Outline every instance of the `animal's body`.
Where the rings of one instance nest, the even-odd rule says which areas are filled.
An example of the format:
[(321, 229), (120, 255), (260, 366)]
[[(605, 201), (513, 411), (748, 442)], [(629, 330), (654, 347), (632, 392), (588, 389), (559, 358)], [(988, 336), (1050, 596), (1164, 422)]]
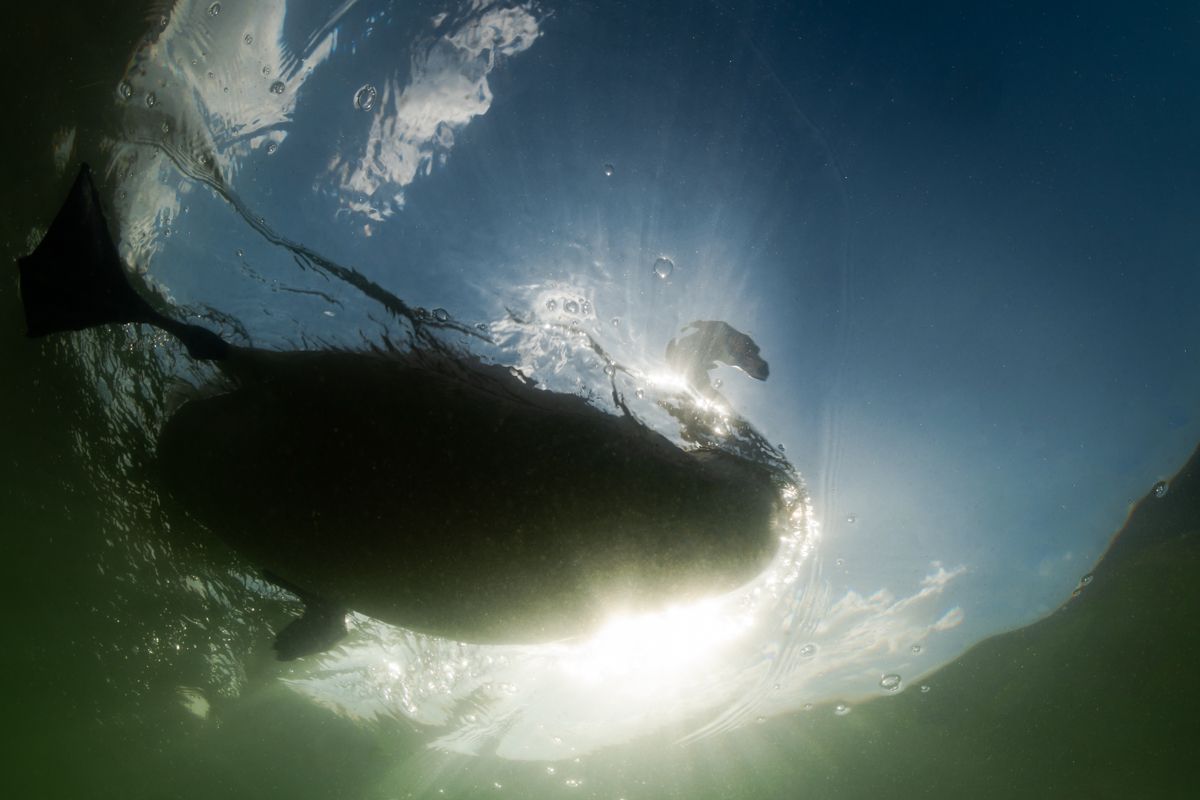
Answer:
[(322, 650), (342, 635), (346, 608), (418, 630), (476, 642), (538, 642), (589, 632), (617, 611), (644, 610), (735, 587), (761, 571), (777, 549), (778, 494), (766, 467), (717, 450), (684, 451), (630, 417), (605, 413), (578, 396), (544, 391), (498, 367), (440, 353), (379, 354), (338, 351), (275, 352), (230, 346), (208, 330), (175, 321), (152, 309), (126, 282), (86, 167), (42, 245), (20, 263), (24, 304), (31, 336), (111, 322), (145, 322), (175, 333), (195, 357), (213, 360), (231, 383), (228, 391), (187, 402), (167, 421), (158, 441), (157, 466), (164, 490), (195, 518), (308, 603), (306, 615), (281, 632), (276, 646), (281, 658)]

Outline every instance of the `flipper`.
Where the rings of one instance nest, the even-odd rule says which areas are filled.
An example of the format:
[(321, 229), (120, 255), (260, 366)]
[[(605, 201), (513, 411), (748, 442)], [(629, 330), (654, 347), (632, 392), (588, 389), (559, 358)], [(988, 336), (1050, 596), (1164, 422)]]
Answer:
[(314, 595), (295, 585), (265, 570), (263, 575), (267, 580), (296, 595), (304, 602), (305, 608), (302, 616), (292, 621), (277, 633), (273, 646), (278, 660), (289, 661), (328, 650), (346, 636), (345, 617), (348, 612), (346, 608)]
[(101, 206), (90, 167), (83, 164), (67, 198), (38, 247), (29, 255), (18, 259), (21, 295), (29, 337), (38, 337), (58, 332), (81, 330), (99, 325), (137, 322), (150, 324), (172, 333), (183, 342), (192, 357), (202, 359), (220, 359), (229, 355), (230, 347), (219, 336), (199, 326), (178, 322), (158, 312), (134, 290), (127, 278)]

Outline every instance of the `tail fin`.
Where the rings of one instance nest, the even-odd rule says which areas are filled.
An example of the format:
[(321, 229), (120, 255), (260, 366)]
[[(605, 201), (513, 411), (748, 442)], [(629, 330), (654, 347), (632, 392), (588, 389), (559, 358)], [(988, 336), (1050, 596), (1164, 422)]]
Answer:
[(44, 237), (32, 254), (18, 259), (20, 289), (28, 336), (38, 337), (57, 332), (74, 331), (111, 323), (145, 322), (167, 330), (181, 339), (193, 357), (213, 359), (226, 356), (230, 347), (212, 332), (167, 318), (152, 308), (128, 282), (104, 215), (89, 165), (83, 164), (68, 196)]

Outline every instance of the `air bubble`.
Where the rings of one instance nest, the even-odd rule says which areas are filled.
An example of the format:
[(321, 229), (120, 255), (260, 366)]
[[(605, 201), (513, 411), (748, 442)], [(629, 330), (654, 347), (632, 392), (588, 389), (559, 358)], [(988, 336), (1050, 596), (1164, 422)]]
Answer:
[(1081, 579), (1080, 583), (1085, 586), (1089, 584), (1093, 581), (1094, 577), (1091, 573), (1084, 575)]
[(126, 81), (121, 81), (118, 86), (118, 93), (121, 98), (127, 100), (131, 98), (133, 94), (133, 89), (130, 83)]
[(271, 84), (270, 88), (270, 92), (276, 95), (283, 94), (286, 88), (285, 84), (281, 81), (277, 80)]
[(913, 644), (909, 650), (914, 654), (919, 654), (922, 650), (922, 646), (919, 644)]
[(799, 651), (799, 655), (804, 658), (810, 658), (816, 655), (817, 651), (817, 648), (815, 644), (810, 643), (801, 647)]
[(546, 301), (545, 307), (549, 311), (554, 313), (557, 309), (557, 302), (552, 299)]
[(834, 708), (834, 713), (839, 716), (844, 716), (850, 713), (851, 708), (848, 704), (844, 703), (837, 703)]
[(603, 173), (605, 177), (611, 177), (615, 174), (615, 169), (613, 165), (609, 163), (605, 163), (603, 167)]
[(615, 366), (610, 363), (605, 366), (603, 371), (606, 376), (611, 377), (615, 376), (616, 370)]
[(213, 2), (208, 8), (207, 12), (209, 16), (214, 17), (218, 16), (221, 11), (221, 4), (218, 2)]
[(169, 126), (168, 122), (164, 121), (161, 125), (161, 130), (163, 134), (169, 134), (170, 130), (170, 126)]
[(264, 77), (269, 77), (273, 71), (269, 65), (264, 65), (261, 71)]
[(618, 317), (614, 317), (611, 319), (611, 323), (613, 327), (618, 327), (620, 324), (620, 320)]
[(764, 716), (757, 716), (755, 720), (756, 724), (764, 724), (766, 721), (766, 717)]
[(152, 92), (146, 95), (145, 102), (147, 107), (154, 107), (157, 103), (157, 99), (155, 94)]
[(565, 301), (563, 308), (565, 312), (572, 315), (578, 314), (580, 310), (580, 306), (578, 302), (572, 299)]
[(360, 110), (369, 111), (373, 108), (377, 95), (377, 90), (372, 84), (365, 84), (357, 90), (353, 99), (354, 107)]
[(923, 693), (928, 693), (931, 689), (932, 688), (928, 685), (921, 685), (920, 688), (920, 692)]
[(902, 682), (901, 676), (897, 674), (889, 674), (882, 676), (879, 686), (887, 692), (896, 692), (901, 688)]
[(723, 381), (718, 378), (713, 381), (713, 386), (715, 389), (719, 389), (723, 386)]
[(240, 248), (236, 250), (236, 255), (239, 259), (244, 257), (244, 251)]
[(1153, 487), (1153, 493), (1156, 498), (1162, 498), (1167, 494), (1169, 487), (1168, 483), (1164, 481), (1158, 481)]
[(851, 513), (846, 515), (846, 522), (849, 524), (853, 524), (856, 522), (857, 518), (856, 514)]
[(445, 323), (449, 321), (450, 315), (446, 309), (438, 307), (433, 310), (433, 317), (439, 322)]
[(645, 395), (645, 390), (642, 388), (637, 388), (635, 391), (635, 396), (639, 399), (644, 399)]
[(254, 41), (254, 36), (248, 32), (244, 35), (243, 40), (246, 45), (252, 45)]
[(653, 268), (653, 273), (660, 279), (665, 280), (669, 278), (673, 272), (675, 267), (674, 263), (671, 259), (661, 255), (654, 263)]
[(276, 142), (270, 142), (267, 146), (266, 151), (268, 155), (272, 155), (277, 152), (278, 146)]

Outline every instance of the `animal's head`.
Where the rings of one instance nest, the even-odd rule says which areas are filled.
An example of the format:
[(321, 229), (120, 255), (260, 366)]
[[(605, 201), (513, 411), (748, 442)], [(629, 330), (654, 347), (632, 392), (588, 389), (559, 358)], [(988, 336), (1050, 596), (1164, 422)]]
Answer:
[(707, 362), (717, 362), (738, 368), (755, 379), (765, 381), (769, 375), (769, 364), (760, 354), (760, 348), (750, 336), (734, 328), (724, 321), (703, 320), (690, 323), (685, 329), (694, 331), (680, 341), (681, 345), (686, 342), (690, 351), (699, 360)]

